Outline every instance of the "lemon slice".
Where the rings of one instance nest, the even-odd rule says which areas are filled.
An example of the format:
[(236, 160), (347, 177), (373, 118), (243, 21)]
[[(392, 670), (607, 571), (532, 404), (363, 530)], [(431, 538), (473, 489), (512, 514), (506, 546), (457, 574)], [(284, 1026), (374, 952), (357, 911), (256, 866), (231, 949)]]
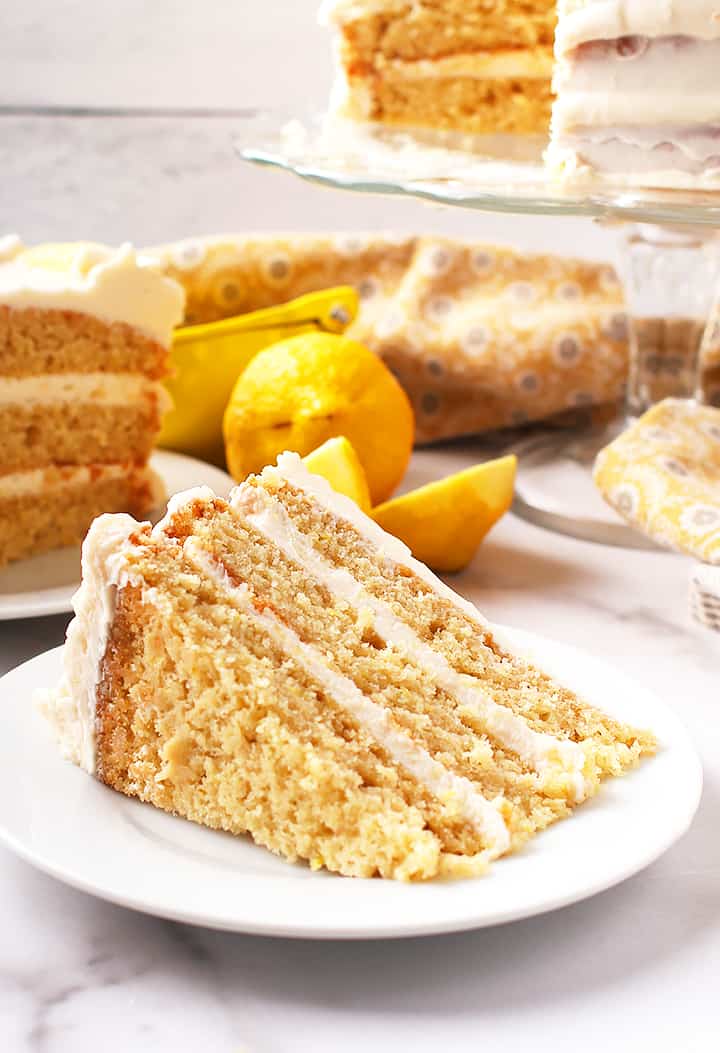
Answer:
[(470, 563), (481, 542), (490, 529), (509, 508), (512, 502), (517, 462), (515, 456), (507, 456), (469, 468), (453, 475), (426, 485), (374, 508), (373, 517), (380, 526), (406, 543), (416, 557), (436, 571), (450, 573), (460, 571)]
[(366, 475), (352, 444), (343, 436), (329, 439), (314, 451), (303, 459), (308, 470), (325, 478), (337, 492), (351, 498), (364, 512), (369, 514), (371, 510), (370, 494)]

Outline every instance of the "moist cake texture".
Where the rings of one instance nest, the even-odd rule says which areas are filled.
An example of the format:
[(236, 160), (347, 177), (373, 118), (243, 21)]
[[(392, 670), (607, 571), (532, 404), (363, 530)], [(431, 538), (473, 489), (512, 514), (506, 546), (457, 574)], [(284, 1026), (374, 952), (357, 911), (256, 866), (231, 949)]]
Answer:
[(552, 119), (552, 139), (547, 161), (555, 174), (568, 181), (582, 181), (599, 176), (605, 182), (636, 186), (699, 189), (720, 189), (720, 9), (716, 0), (679, 0), (673, 3), (654, 3), (647, 0), (560, 0), (556, 45), (555, 100)]
[(160, 482), (146, 467), (169, 399), (161, 382), (167, 371), (172, 328), (181, 321), (184, 302), (182, 287), (161, 273), (153, 261), (136, 255), (129, 245), (116, 250), (93, 244), (46, 245), (27, 251), (15, 237), (0, 241), (0, 563), (81, 540), (95, 514), (124, 510), (143, 516), (156, 504), (161, 494)]
[(321, 20), (331, 22), (336, 30), (338, 73), (334, 105), (345, 116), (403, 127), (422, 127), (476, 134), (499, 133), (545, 133), (549, 124), (551, 103), (552, 47), (556, 5), (548, 0), (504, 0), (499, 4), (486, 0), (329, 0), (321, 9)]
[(354, 505), (305, 469), (296, 454), (283, 454), (276, 466), (238, 486), (227, 502), (204, 488), (172, 498), (166, 517), (154, 529), (123, 516), (103, 516), (93, 524), (83, 549), (83, 578), (65, 648), (63, 680), (45, 703), (67, 756), (114, 789), (213, 828), (243, 834), (286, 858), (352, 876), (421, 879), (482, 873), (492, 860), (514, 849), (597, 791), (604, 776), (621, 774), (655, 749), (652, 736), (614, 721), (514, 654), (471, 604), (461, 599)]

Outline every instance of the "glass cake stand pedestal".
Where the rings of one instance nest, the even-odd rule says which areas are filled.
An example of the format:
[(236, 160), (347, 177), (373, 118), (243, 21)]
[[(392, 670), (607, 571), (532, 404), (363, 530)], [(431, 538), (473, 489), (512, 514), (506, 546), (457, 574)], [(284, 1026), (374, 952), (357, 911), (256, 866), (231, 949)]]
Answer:
[(705, 401), (701, 366), (707, 352), (717, 346), (720, 369), (720, 192), (646, 191), (593, 184), (568, 190), (548, 184), (542, 164), (543, 140), (506, 136), (476, 138), (449, 133), (411, 133), (358, 124), (325, 114), (299, 117), (276, 111), (248, 118), (241, 127), (237, 149), (243, 160), (287, 170), (309, 181), (343, 190), (415, 197), (446, 206), (497, 213), (584, 217), (614, 228), (617, 248), (615, 264), (624, 286), (628, 324), (629, 368), (624, 407), (611, 420), (570, 429), (535, 426), (520, 438), (508, 438), (506, 449), (518, 453), (519, 467), (514, 511), (528, 520), (561, 533), (590, 541), (636, 548), (655, 547), (653, 543), (626, 525), (602, 499), (591, 479), (596, 453), (659, 399), (670, 396)]

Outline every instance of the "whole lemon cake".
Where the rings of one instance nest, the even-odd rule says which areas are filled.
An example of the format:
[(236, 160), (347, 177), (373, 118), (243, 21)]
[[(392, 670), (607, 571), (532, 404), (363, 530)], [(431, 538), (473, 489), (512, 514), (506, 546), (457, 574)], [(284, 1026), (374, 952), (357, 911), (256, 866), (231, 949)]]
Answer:
[(127, 511), (143, 516), (163, 498), (160, 481), (147, 466), (168, 397), (161, 382), (167, 373), (172, 329), (183, 318), (184, 290), (160, 271), (152, 260), (137, 255), (129, 245), (116, 250), (93, 244), (48, 245), (26, 250), (16, 237), (0, 240), (0, 564), (81, 540), (94, 517), (102, 512)]
[(154, 529), (125, 515), (102, 516), (92, 525), (83, 550), (83, 580), (66, 640), (62, 681), (45, 703), (66, 755), (108, 786), (209, 827), (244, 835), (284, 857), (351, 876), (418, 879), (476, 874), (597, 792), (603, 776), (620, 775), (654, 749), (653, 736), (610, 719), (508, 649), (501, 634), (353, 504), (307, 470), (297, 454), (282, 454), (276, 464), (238, 486), (226, 502), (204, 488), (173, 497), (165, 517)]
[(476, 134), (499, 133), (546, 133), (550, 122), (553, 39), (556, 17), (554, 0), (396, 0), (326, 0), (321, 9), (321, 20), (332, 24), (336, 31), (338, 76), (335, 92), (335, 109), (350, 117), (404, 127), (434, 128)]

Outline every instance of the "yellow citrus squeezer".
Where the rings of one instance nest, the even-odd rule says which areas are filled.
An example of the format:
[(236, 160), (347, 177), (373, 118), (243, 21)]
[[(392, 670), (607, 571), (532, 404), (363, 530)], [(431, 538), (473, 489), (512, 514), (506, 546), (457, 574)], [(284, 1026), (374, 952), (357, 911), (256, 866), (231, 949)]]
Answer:
[(206, 324), (181, 327), (174, 331), (171, 353), (172, 374), (165, 382), (173, 401), (173, 407), (164, 418), (159, 445), (223, 466), (225, 462), (222, 428), (223, 415), (236, 381), (249, 362), (259, 351), (279, 341), (307, 332), (342, 333), (358, 314), (358, 297), (352, 287), (338, 287), (298, 298), (282, 305)]

